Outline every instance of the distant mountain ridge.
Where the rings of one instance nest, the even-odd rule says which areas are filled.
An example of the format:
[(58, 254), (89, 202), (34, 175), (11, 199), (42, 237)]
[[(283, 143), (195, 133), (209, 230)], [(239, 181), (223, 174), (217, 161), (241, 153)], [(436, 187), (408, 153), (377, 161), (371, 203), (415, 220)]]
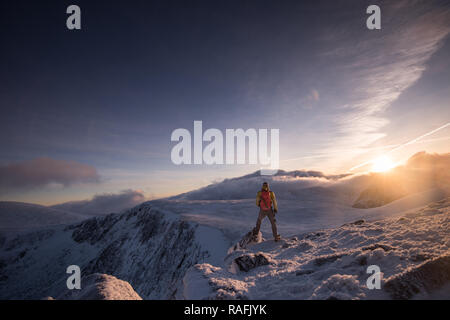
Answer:
[(42, 227), (47, 227), (53, 225), (64, 225), (88, 218), (84, 215), (83, 215), (56, 209), (40, 205), (27, 203), (8, 201), (0, 201), (0, 231), (23, 230)]

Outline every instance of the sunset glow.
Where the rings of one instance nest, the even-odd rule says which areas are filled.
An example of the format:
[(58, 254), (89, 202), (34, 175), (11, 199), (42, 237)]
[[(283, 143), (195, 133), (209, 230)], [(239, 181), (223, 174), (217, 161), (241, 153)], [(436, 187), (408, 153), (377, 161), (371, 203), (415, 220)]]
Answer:
[(378, 158), (374, 160), (373, 159), (371, 171), (376, 172), (383, 172), (388, 171), (393, 168), (395, 167), (395, 163), (388, 157), (386, 156), (382, 156)]

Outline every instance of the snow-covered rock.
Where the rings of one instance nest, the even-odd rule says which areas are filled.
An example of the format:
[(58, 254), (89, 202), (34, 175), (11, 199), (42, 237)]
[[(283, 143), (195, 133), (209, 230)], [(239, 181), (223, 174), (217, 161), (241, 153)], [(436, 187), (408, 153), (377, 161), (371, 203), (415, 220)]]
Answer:
[(228, 254), (230, 254), (235, 251), (237, 250), (244, 249), (248, 246), (252, 244), (259, 243), (265, 240), (262, 236), (262, 234), (260, 230), (256, 236), (253, 231), (253, 230), (248, 232), (245, 236), (232, 247), (228, 250)]
[(239, 270), (246, 272), (250, 271), (252, 269), (256, 268), (260, 266), (268, 265), (270, 262), (270, 258), (265, 255), (266, 254), (260, 253), (256, 253), (258, 254), (245, 254), (238, 257), (234, 259), (234, 263), (238, 266)]
[(136, 293), (128, 282), (116, 278), (116, 277), (105, 274), (92, 274), (82, 278), (81, 289), (74, 289), (66, 292), (55, 298), (58, 300), (142, 300), (142, 298)]

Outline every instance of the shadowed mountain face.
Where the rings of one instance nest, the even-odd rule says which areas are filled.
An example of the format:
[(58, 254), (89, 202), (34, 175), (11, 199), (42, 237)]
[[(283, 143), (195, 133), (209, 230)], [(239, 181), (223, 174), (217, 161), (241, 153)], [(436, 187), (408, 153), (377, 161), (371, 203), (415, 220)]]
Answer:
[(380, 175), (373, 176), (373, 181), (370, 186), (362, 192), (353, 205), (354, 208), (374, 208), (383, 206), (391, 202), (401, 198), (409, 194), (408, 193), (400, 182), (395, 179)]
[(74, 264), (81, 268), (82, 275), (87, 276), (95, 273), (108, 274), (128, 282), (141, 297), (148, 299), (167, 299), (174, 298), (186, 270), (197, 262), (203, 261), (210, 255), (201, 245), (197, 239), (197, 225), (183, 221), (175, 217), (153, 210), (148, 205), (144, 204), (125, 213), (92, 218), (81, 223), (50, 230), (44, 230), (3, 240), (0, 244), (0, 299), (40, 299), (47, 296), (54, 297), (64, 296), (67, 292), (66, 281), (68, 276), (65, 272), (67, 267)]
[(410, 158), (406, 164), (384, 173), (371, 173), (369, 181), (369, 186), (363, 190), (352, 206), (358, 208), (370, 208), (379, 207), (411, 194), (433, 189), (445, 195), (450, 195), (450, 154), (428, 154), (423, 152), (419, 152)]
[(85, 215), (73, 213), (62, 210), (56, 209), (34, 204), (6, 201), (0, 201), (0, 232), (14, 232), (27, 230), (56, 225), (63, 225), (83, 220), (87, 218)]

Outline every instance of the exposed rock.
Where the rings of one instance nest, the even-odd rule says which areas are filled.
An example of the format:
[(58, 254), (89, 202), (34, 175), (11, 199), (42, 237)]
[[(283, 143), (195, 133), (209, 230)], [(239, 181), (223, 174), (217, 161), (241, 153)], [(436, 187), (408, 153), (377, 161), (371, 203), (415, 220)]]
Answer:
[(241, 240), (228, 250), (228, 254), (230, 254), (235, 251), (246, 248), (250, 245), (263, 242), (265, 240), (262, 236), (262, 234), (260, 231), (255, 235), (253, 230), (247, 233)]
[(369, 250), (372, 251), (377, 249), (380, 248), (387, 252), (387, 251), (394, 250), (394, 248), (390, 246), (389, 245), (376, 243), (369, 246), (363, 247), (362, 250), (365, 251)]
[(344, 253), (339, 253), (341, 254), (333, 254), (319, 257), (314, 260), (314, 264), (317, 266), (321, 266), (327, 263), (330, 263), (335, 261), (341, 258), (342, 257), (348, 255)]
[(270, 258), (263, 254), (263, 253), (260, 253), (256, 254), (246, 254), (234, 259), (234, 261), (241, 271), (247, 272), (257, 267), (267, 265), (270, 263)]
[(296, 276), (299, 276), (306, 275), (314, 273), (314, 270), (301, 270), (296, 272)]

